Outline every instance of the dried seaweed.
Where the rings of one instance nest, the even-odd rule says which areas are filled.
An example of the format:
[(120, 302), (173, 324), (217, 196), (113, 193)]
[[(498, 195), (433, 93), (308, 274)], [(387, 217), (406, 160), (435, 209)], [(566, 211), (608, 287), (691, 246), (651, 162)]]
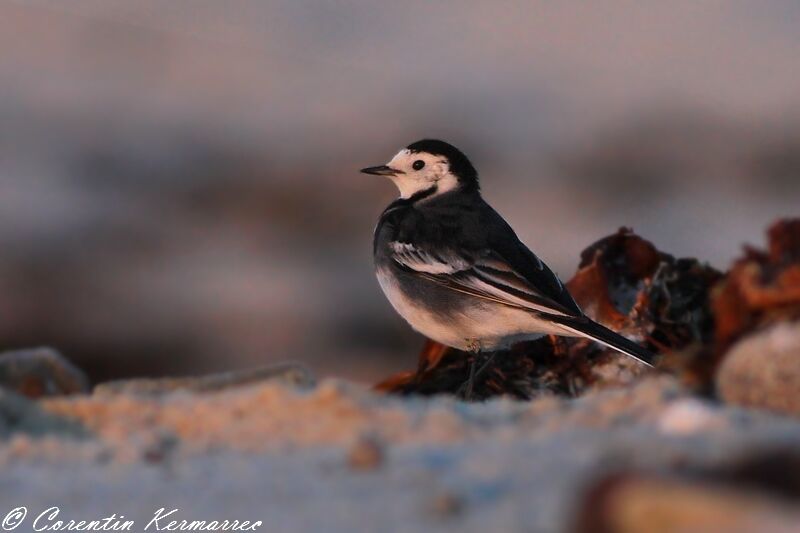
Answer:
[(745, 334), (770, 323), (800, 318), (800, 219), (784, 219), (776, 222), (768, 229), (768, 250), (763, 250), (747, 247), (743, 257), (735, 262), (725, 279), (714, 291), (713, 308), (716, 319), (714, 352), (718, 360), (734, 342)]

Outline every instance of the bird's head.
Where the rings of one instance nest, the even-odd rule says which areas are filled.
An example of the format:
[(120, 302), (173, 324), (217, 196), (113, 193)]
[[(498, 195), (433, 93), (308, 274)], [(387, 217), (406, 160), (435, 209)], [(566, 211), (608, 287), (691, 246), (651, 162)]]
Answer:
[(385, 165), (365, 168), (360, 171), (364, 173), (389, 177), (399, 189), (401, 198), (409, 198), (418, 193), (429, 191), (429, 196), (440, 194), (454, 190), (475, 191), (479, 190), (477, 172), (466, 156), (453, 146), (441, 140), (424, 139), (411, 144), (399, 152)]

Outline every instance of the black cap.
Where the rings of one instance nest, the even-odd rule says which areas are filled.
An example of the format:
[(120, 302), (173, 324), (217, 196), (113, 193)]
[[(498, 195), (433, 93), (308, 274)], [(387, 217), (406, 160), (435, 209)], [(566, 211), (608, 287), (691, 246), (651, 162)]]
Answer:
[(450, 171), (459, 178), (463, 187), (478, 190), (478, 178), (477, 171), (469, 160), (460, 150), (448, 143), (440, 140), (432, 139), (423, 139), (407, 146), (407, 149), (413, 153), (424, 152), (443, 156), (448, 160)]

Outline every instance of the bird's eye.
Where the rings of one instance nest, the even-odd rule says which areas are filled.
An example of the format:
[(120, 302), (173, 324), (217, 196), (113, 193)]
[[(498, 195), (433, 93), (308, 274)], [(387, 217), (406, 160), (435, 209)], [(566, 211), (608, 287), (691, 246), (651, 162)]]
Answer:
[(412, 168), (415, 170), (419, 170), (421, 169), (425, 166), (425, 162), (422, 160), (417, 160), (412, 164)]

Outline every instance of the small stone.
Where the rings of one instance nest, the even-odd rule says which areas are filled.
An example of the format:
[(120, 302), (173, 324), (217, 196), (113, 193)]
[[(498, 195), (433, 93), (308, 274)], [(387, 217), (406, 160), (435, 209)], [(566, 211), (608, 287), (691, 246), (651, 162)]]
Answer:
[(451, 492), (443, 492), (433, 496), (431, 509), (437, 516), (444, 517), (452, 517), (461, 514), (466, 506), (463, 498)]
[(764, 331), (749, 335), (731, 348), (720, 365), (716, 378), (716, 386), (719, 396), (726, 402), (741, 406), (759, 408), (785, 414), (800, 415), (800, 333), (800, 322), (777, 324)]
[(373, 436), (361, 436), (349, 449), (347, 458), (347, 462), (350, 467), (356, 470), (374, 470), (381, 466), (385, 460), (385, 455), (384, 444), (377, 438)]
[(0, 354), (0, 385), (19, 394), (32, 398), (73, 394), (80, 394), (89, 392), (89, 380), (85, 374), (54, 349), (45, 347), (11, 351)]
[(157, 464), (164, 463), (173, 456), (179, 443), (179, 439), (174, 434), (161, 432), (158, 432), (151, 437), (152, 441), (144, 449), (142, 453), (142, 459), (146, 462), (152, 464)]
[(718, 428), (723, 422), (714, 409), (708, 403), (695, 399), (690, 398), (676, 401), (669, 405), (659, 418), (658, 427), (661, 432), (670, 435), (687, 435)]

